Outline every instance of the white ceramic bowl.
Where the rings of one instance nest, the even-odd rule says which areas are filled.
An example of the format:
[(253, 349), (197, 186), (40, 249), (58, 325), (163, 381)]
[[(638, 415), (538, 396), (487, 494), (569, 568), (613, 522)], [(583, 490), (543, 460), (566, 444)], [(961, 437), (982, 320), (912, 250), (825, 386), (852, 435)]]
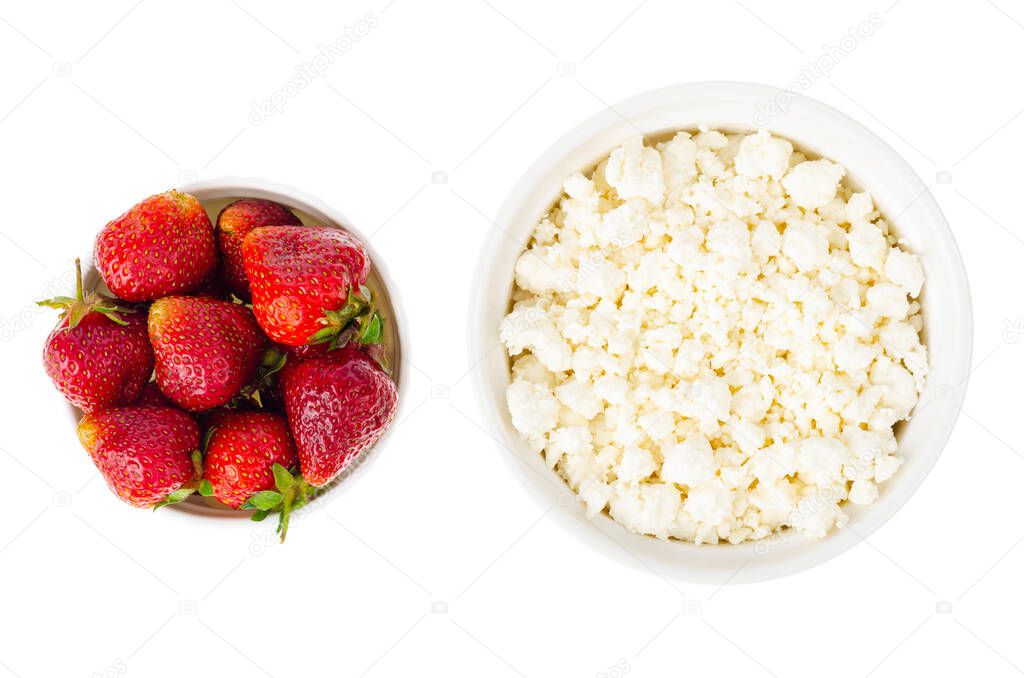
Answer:
[[(494, 429), (508, 443), (511, 473), (520, 477), (541, 505), (567, 504), (568, 485), (520, 440), (512, 426), (504, 395), (511, 378), (507, 356), (500, 344), (499, 321), (508, 310), (516, 260), (524, 244), (537, 223), (561, 193), (562, 182), (574, 171), (589, 171), (613, 149), (632, 136), (654, 137), (676, 130), (693, 130), (702, 125), (723, 130), (748, 131), (761, 127), (792, 141), (800, 150), (836, 161), (847, 168), (849, 185), (869, 191), (879, 209), (893, 224), (894, 231), (922, 261), (927, 281), (922, 296), (925, 341), (930, 351), (930, 372), (926, 390), (914, 415), (896, 430), (905, 464), (882, 488), (878, 502), (866, 507), (848, 506), (849, 528), (835, 530), (819, 541), (793, 534), (737, 545), (698, 545), (677, 541), (663, 541), (629, 532), (605, 514), (586, 520), (578, 507), (552, 512), (573, 536), (612, 558), (682, 580), (709, 583), (758, 581), (791, 574), (821, 563), (849, 549), (884, 523), (909, 499), (935, 463), (952, 430), (965, 391), (971, 356), (972, 316), (967, 279), (954, 238), (936, 202), (913, 170), (893, 149), (866, 128), (839, 111), (807, 97), (796, 97), (771, 87), (739, 83), (698, 83), (675, 86), (638, 95), (594, 116), (566, 134), (532, 165), (503, 204), (494, 230), (481, 259), (471, 327), (471, 362), (480, 364), (475, 376), (481, 402)], [(772, 103), (786, 110), (769, 117)]]
[[(397, 419), (406, 398), (407, 368), (402, 359), (401, 337), (406, 324), (395, 290), (382, 259), (374, 250), (367, 237), (342, 214), (317, 198), (293, 188), (259, 179), (229, 177), (187, 184), (176, 189), (196, 196), (200, 200), (214, 224), (223, 206), (241, 198), (253, 198), (270, 200), (288, 207), (306, 224), (318, 224), (347, 230), (359, 238), (366, 248), (371, 258), (371, 273), (367, 284), (374, 292), (377, 305), (386, 321), (384, 343), (394, 379), (399, 391)], [(248, 518), (251, 511), (235, 511), (210, 498), (194, 495), (181, 503), (172, 505), (162, 510), (218, 518)], [(353, 476), (361, 473), (379, 453), (387, 438), (387, 434), (357, 459), (316, 498), (317, 503), (329, 501), (335, 488), (352, 481)], [(90, 289), (97, 287), (108, 293), (91, 261), (91, 255), (83, 260), (85, 286)], [(83, 414), (76, 408), (69, 406), (75, 427)], [(111, 219), (121, 212), (112, 212)]]

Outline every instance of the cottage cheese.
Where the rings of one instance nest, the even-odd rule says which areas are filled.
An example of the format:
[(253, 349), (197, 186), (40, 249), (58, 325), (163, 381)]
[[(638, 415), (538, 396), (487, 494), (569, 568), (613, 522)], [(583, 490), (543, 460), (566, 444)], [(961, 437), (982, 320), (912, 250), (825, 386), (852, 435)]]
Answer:
[(902, 247), (868, 195), (844, 185), (845, 168), (826, 159), (810, 159), (765, 131), (744, 135), (701, 129), (652, 146), (636, 137), (614, 151), (588, 176), (577, 173), (566, 180), (562, 197), (539, 224), (517, 264), (511, 310), (500, 327), (513, 372), (506, 397), (513, 424), (526, 441), (577, 493), (591, 515), (603, 511), (634, 532), (701, 543), (744, 542), (791, 529), (819, 538), (846, 521), (845, 504), (871, 504), (902, 463), (893, 426), (909, 417), (923, 388), (929, 358), (919, 335), (922, 325), (918, 298), (924, 281), (920, 260)]

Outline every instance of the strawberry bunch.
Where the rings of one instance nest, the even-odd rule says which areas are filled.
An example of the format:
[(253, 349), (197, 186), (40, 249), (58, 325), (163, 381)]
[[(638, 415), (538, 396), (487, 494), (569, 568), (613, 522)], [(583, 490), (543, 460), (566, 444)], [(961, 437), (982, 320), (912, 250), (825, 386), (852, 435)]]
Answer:
[(60, 320), (45, 342), (44, 369), (59, 392), (83, 413), (77, 435), (114, 494), (133, 506), (158, 508), (198, 494), (231, 508), (252, 510), (255, 521), (277, 512), (283, 542), (291, 512), (308, 502), (383, 435), (394, 419), (398, 391), (389, 374), (382, 345), (384, 321), (367, 286), (371, 262), (363, 245), (347, 231), (304, 223), (286, 207), (270, 201), (244, 198), (225, 206), (213, 223), (197, 197), (171, 190), (146, 199), (103, 227), (95, 242), (94, 261), (110, 295), (83, 289), (80, 265), (76, 260), (76, 295), (38, 302), (61, 310)]

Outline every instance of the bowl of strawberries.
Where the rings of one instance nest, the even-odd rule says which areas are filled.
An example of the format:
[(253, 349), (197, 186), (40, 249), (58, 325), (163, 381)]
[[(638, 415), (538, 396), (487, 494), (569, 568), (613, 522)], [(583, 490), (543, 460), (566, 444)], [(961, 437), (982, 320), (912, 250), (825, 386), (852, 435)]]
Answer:
[(256, 180), (222, 180), (197, 183), (146, 198), (103, 227), (96, 238), (91, 266), (78, 267), (74, 294), (39, 302), (61, 312), (43, 350), (44, 369), (59, 393), (70, 403), (80, 442), (115, 496), (139, 509), (171, 506), (195, 515), (260, 519), (276, 513), (282, 542), (291, 516), (363, 467), (395, 420), (402, 380), (400, 329), (405, 327), (380, 260), (343, 215), (299, 191)]

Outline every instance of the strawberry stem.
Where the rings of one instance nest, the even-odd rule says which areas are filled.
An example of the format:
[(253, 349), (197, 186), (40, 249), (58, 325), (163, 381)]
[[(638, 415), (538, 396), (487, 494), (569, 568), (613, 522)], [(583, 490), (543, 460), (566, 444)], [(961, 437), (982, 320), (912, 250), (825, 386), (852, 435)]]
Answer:
[(250, 496), (240, 508), (254, 511), (252, 519), (256, 521), (263, 520), (270, 512), (276, 512), (280, 515), (276, 531), (280, 536), (281, 544), (285, 541), (292, 513), (306, 505), (316, 492), (317, 488), (310, 486), (300, 473), (291, 471), (280, 464), (276, 463), (272, 465), (276, 490), (262, 490)]
[[(203, 464), (203, 452), (201, 449), (197, 449), (192, 452), (191, 458), (195, 472), (195, 480), (198, 481), (202, 479), (204, 471)], [(208, 440), (208, 434), (204, 439), (203, 449), (205, 449), (205, 445)]]
[[(307, 504), (312, 495), (311, 487), (305, 479), (298, 475), (290, 486), (284, 491), (280, 519), (278, 529), (280, 536), (280, 543), (284, 543), (288, 529), (292, 512), (301, 508)], [(314, 493), (316, 488), (312, 488)]]
[(285, 492), (280, 522), (280, 543), (284, 543), (286, 538), (295, 494), (295, 487), (294, 485)]
[(83, 281), (80, 258), (76, 257), (75, 262), (76, 297), (77, 300), (81, 302), (84, 301)]

